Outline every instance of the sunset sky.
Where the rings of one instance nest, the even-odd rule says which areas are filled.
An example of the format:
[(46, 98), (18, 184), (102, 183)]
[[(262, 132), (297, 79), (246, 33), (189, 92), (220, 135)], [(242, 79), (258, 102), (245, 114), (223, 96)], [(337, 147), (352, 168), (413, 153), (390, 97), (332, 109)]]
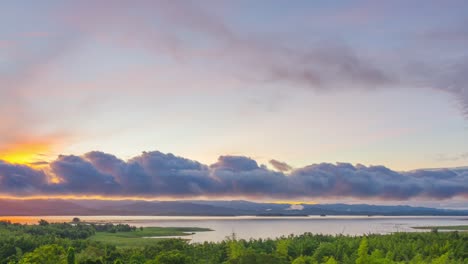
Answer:
[(159, 198), (227, 197), (266, 200), (317, 201), (369, 201), (464, 207), (468, 202), (468, 167), (468, 130), (468, 1), (399, 1), (210, 1), (119, 1), (45, 1), (22, 0), (0, 2), (0, 196), (13, 197), (89, 196)]

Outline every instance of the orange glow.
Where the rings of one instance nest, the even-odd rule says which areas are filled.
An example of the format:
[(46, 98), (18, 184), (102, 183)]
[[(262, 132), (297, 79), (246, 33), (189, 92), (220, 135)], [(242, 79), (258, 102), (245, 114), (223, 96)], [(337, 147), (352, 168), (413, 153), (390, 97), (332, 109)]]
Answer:
[(53, 184), (58, 184), (62, 182), (62, 180), (58, 177), (52, 174), (49, 174), (48, 176), (49, 178), (49, 182)]
[(38, 223), (36, 222), (39, 220), (31, 220), (36, 218), (35, 217), (25, 216), (1, 216), (0, 219), (0, 221), (9, 221), (13, 223), (26, 224)]
[(4, 160), (10, 163), (21, 164), (25, 164), (33, 166), (41, 166), (34, 163), (41, 161), (48, 158), (47, 155), (57, 143), (53, 140), (27, 140), (24, 141), (13, 143), (0, 149), (0, 160)]

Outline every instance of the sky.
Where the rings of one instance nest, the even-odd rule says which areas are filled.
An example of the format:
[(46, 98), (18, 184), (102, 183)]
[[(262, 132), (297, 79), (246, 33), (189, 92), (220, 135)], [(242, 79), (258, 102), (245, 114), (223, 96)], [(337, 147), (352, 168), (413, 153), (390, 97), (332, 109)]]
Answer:
[(468, 125), (468, 2), (460, 0), (436, 1), (320, 1), (214, 1), (164, 0), (113, 1), (22, 0), (0, 2), (0, 197), (77, 196), (163, 198), (246, 198), (255, 200), (358, 201), (392, 202), (444, 206), (459, 206), (468, 204)]

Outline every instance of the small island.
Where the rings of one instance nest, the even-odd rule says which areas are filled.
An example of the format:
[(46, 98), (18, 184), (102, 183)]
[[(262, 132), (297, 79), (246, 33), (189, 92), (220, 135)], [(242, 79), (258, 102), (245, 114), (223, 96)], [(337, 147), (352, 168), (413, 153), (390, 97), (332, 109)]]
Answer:
[(307, 217), (310, 215), (306, 214), (291, 214), (273, 213), (261, 213), (263, 214), (258, 214), (255, 216), (260, 217)]
[(96, 241), (121, 247), (142, 247), (155, 244), (156, 240), (170, 238), (175, 238), (175, 237), (183, 239), (197, 232), (213, 231), (211, 229), (192, 227), (142, 227), (129, 231), (118, 231), (114, 232), (104, 231), (97, 231), (94, 235), (90, 237), (90, 240)]
[[(96, 222), (84, 222), (79, 219), (80, 218), (74, 217), (70, 224), (78, 227), (85, 226), (92, 228), (95, 232), (89, 237), (90, 240), (120, 247), (142, 247), (154, 244), (156, 239), (177, 238), (186, 239), (183, 237), (192, 235), (198, 232), (214, 231), (208, 228), (190, 227), (141, 227), (131, 226), (127, 224), (98, 223)], [(48, 225), (47, 221), (41, 220), (38, 225)]]

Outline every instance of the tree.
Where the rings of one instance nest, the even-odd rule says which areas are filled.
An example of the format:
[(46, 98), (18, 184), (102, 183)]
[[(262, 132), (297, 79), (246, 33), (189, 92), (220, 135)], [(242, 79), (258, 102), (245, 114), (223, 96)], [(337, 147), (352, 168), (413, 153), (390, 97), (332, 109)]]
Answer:
[(65, 251), (62, 246), (57, 245), (53, 244), (51, 245), (47, 245), (37, 248), (32, 252), (25, 254), (21, 260), (20, 260), (19, 264), (29, 264), (33, 263), (38, 264), (47, 264), (51, 263), (58, 264), (66, 264), (65, 257)]
[(15, 247), (16, 255), (17, 259), (21, 259), (21, 258), (23, 255), (23, 250), (19, 247)]
[(308, 264), (317, 263), (315, 262), (314, 262), (313, 258), (309, 256), (300, 256), (293, 260), (292, 264)]
[(326, 258), (332, 256), (336, 255), (335, 252), (335, 246), (333, 243), (329, 242), (322, 242), (319, 246), (315, 251), (314, 255), (313, 255), (315, 259), (319, 262), (325, 261)]
[(368, 241), (366, 237), (364, 237), (361, 241), (361, 242), (358, 249), (358, 257), (356, 260), (356, 264), (367, 264), (369, 263), (368, 252)]
[(432, 261), (432, 264), (447, 264), (452, 262), (449, 262), (449, 254), (448, 252), (444, 254), (437, 258)]
[(74, 223), (78, 223), (81, 222), (80, 218), (76, 217), (72, 219), (73, 224)]
[(244, 253), (245, 249), (244, 245), (239, 241), (237, 241), (234, 234), (233, 233), (232, 239), (229, 239), (228, 242), (228, 253), (229, 259), (236, 259), (238, 258)]
[(418, 253), (418, 255), (417, 253), (409, 263), (412, 264), (424, 264), (425, 262), (421, 254)]
[(304, 256), (300, 256), (298, 257), (292, 261), (292, 264), (306, 264), (308, 263), (305, 257)]
[(329, 258), (328, 258), (327, 262), (324, 264), (338, 264), (338, 263), (333, 256)]
[(75, 264), (76, 260), (75, 262), (75, 249), (72, 247), (71, 246), (68, 250), (67, 255), (67, 264)]
[(276, 251), (277, 255), (282, 258), (287, 259), (288, 255), (288, 248), (290, 244), (291, 241), (286, 239), (282, 239), (277, 242)]
[(41, 219), (42, 220), (38, 220), (40, 221), (38, 222), (40, 226), (48, 226), (49, 224), (50, 223), (45, 220)]
[(160, 253), (155, 259), (155, 263), (158, 264), (187, 264), (191, 263), (191, 261), (189, 257), (185, 255), (181, 252), (177, 250), (172, 250), (174, 251), (164, 252)]

